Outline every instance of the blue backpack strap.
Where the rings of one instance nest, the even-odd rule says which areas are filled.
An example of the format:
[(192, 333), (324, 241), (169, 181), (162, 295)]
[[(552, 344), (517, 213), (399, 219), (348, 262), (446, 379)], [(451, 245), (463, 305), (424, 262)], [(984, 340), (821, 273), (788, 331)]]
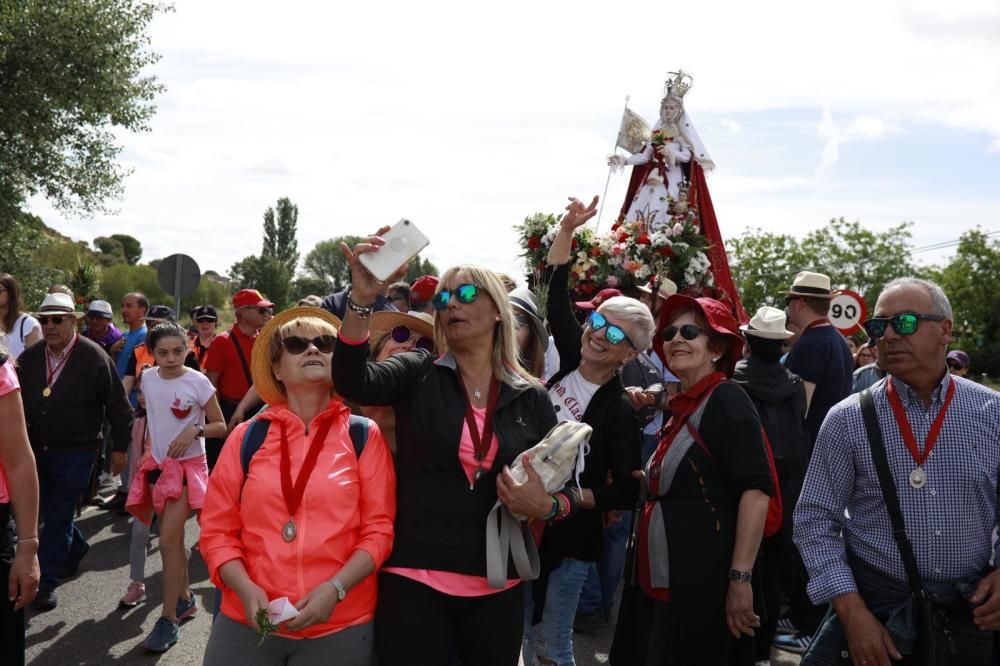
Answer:
[(370, 420), (365, 417), (352, 414), (349, 418), (349, 433), (357, 458), (360, 459), (368, 438)]
[(266, 437), (271, 422), (270, 419), (263, 419), (253, 418), (250, 423), (241, 442), (240, 457), (241, 465), (244, 476), (244, 483), (248, 475), (250, 463), (252, 458), (261, 447)]

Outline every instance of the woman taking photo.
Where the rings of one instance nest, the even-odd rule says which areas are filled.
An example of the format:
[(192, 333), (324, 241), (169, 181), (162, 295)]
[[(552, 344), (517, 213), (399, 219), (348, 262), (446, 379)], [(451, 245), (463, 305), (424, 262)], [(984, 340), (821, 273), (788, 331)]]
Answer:
[(25, 348), (42, 339), (42, 329), (37, 319), (24, 311), (24, 305), (19, 284), (13, 276), (7, 273), (0, 273), (0, 348), (16, 363), (20, 354)]
[(551, 519), (571, 507), (547, 494), (533, 469), (526, 484), (514, 487), (504, 469), (544, 437), (557, 421), (544, 389), (531, 378), (518, 362), (511, 306), (504, 287), (493, 272), (470, 264), (449, 269), (440, 279), (433, 301), (436, 310), (435, 339), (440, 358), (418, 349), (377, 362), (367, 362), (370, 315), (380, 286), (356, 258), (362, 253), (378, 251), (384, 240), (371, 236), (351, 250), (341, 245), (352, 269), (352, 287), (334, 361), (334, 380), (344, 397), (364, 405), (393, 405), (396, 417), (398, 505), (395, 547), (380, 576), (376, 639), (380, 666), (450, 663), (456, 653), (463, 664), (516, 666), (523, 626), (524, 587), (509, 569), (507, 584), (500, 590), (488, 586), (485, 530), (488, 515), (498, 498), (516, 514)]
[(654, 324), (648, 308), (635, 299), (619, 296), (604, 301), (581, 328), (574, 315), (567, 283), (573, 233), (596, 213), (596, 198), (589, 208), (572, 198), (548, 254), (548, 264), (555, 268), (548, 283), (548, 316), (560, 360), (560, 370), (550, 379), (548, 392), (559, 420), (584, 421), (593, 428), (584, 470), (580, 477), (579, 512), (570, 518), (545, 530), (541, 545), (542, 576), (532, 587), (534, 595), (526, 617), (524, 662), (568, 666), (574, 665), (572, 634), (576, 608), (591, 565), (601, 557), (603, 538), (602, 516), (605, 511), (633, 509), (638, 487), (634, 474), (640, 467), (641, 431), (620, 376), (620, 369), (649, 346)]
[(739, 386), (727, 380), (742, 354), (743, 340), (728, 307), (714, 299), (672, 295), (662, 306), (655, 347), (663, 362), (681, 381), (681, 392), (670, 400), (672, 416), (645, 471), (649, 495), (639, 519), (636, 570), (639, 588), (623, 602), (610, 661), (617, 666), (658, 666), (670, 664), (713, 666), (754, 664), (753, 630), (761, 624), (755, 609), (752, 573), (774, 487), (759, 418), (749, 397)]
[[(279, 313), (264, 326), (254, 347), (251, 366), (255, 387), (269, 408), (232, 431), (212, 475), (201, 518), (200, 546), (213, 582), (222, 590), (221, 612), (212, 627), (204, 662), (207, 666), (302, 665), (337, 663), (349, 666), (374, 665), (373, 624), (377, 591), (374, 573), (392, 548), (396, 487), (391, 458), (377, 425), (364, 419), (366, 430), (355, 443), (351, 436), (350, 411), (334, 391), (331, 375), (331, 359), (340, 320), (319, 308), (299, 307)], [(260, 629), (258, 614), (283, 596), (299, 611), (258, 647)], [(247, 429), (255, 429), (260, 446), (243, 467), (243, 449), (252, 441)]]

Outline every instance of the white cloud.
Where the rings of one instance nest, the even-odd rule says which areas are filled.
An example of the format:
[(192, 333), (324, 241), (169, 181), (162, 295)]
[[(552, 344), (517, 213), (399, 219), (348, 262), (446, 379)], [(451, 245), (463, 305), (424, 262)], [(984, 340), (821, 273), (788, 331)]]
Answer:
[(740, 134), (744, 131), (742, 125), (738, 122), (732, 119), (727, 118), (723, 118), (721, 121), (724, 127), (726, 127), (731, 133), (736, 134)]

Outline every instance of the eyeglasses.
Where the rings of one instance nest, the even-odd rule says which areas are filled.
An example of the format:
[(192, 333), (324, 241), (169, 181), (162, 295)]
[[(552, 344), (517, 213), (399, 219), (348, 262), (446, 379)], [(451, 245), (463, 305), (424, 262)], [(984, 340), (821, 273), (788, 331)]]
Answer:
[(905, 313), (886, 318), (873, 318), (863, 322), (863, 327), (870, 338), (879, 339), (885, 334), (887, 326), (891, 324), (894, 331), (900, 335), (910, 335), (916, 332), (920, 320), (943, 321), (946, 317), (939, 315), (908, 313)]
[(442, 290), (433, 296), (432, 303), (434, 308), (440, 311), (445, 309), (449, 305), (453, 292), (459, 303), (466, 304), (470, 304), (476, 300), (480, 286), (476, 284), (467, 283), (459, 285), (453, 290)]
[(946, 364), (948, 368), (954, 370), (959, 370), (963, 368), (961, 367), (964, 367), (957, 363), (949, 361)]
[(787, 313), (787, 308), (791, 303), (792, 302), (796, 300), (800, 300), (804, 297), (796, 296), (785, 296), (784, 300), (786, 307), (786, 315)]
[(38, 316), (37, 318), (39, 322), (42, 326), (46, 326), (51, 322), (52, 324), (57, 326), (62, 324), (67, 318), (63, 316)]
[(669, 342), (673, 340), (679, 331), (682, 337), (686, 340), (690, 341), (695, 339), (702, 333), (702, 329), (698, 326), (693, 324), (685, 324), (681, 326), (669, 326), (664, 329), (662, 335), (664, 341)]
[[(411, 329), (404, 325), (397, 325), (391, 329), (390, 334), (392, 339), (399, 344), (407, 343), (414, 335)], [(418, 336), (414, 344), (415, 348), (423, 349), (430, 351), (434, 351), (434, 344), (433, 340), (422, 336)]]
[(609, 324), (608, 320), (601, 313), (594, 311), (589, 314), (588, 321), (592, 331), (595, 332), (606, 328), (605, 335), (605, 339), (613, 345), (617, 345), (624, 341), (634, 348), (634, 345), (625, 332), (619, 327), (613, 324)]
[(304, 353), (312, 345), (321, 353), (331, 353), (336, 343), (336, 337), (332, 335), (322, 335), (311, 339), (298, 336), (289, 336), (282, 339), (282, 345), (290, 354), (297, 355)]

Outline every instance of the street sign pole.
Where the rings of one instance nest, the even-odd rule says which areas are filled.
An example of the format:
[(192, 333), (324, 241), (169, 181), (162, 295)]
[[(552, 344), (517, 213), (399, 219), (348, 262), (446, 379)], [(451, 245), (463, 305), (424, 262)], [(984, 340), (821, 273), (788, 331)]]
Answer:
[(181, 311), (181, 293), (182, 271), (182, 266), (184, 255), (180, 254), (176, 254), (175, 265), (174, 285), (173, 292), (175, 304), (175, 309), (179, 319)]

